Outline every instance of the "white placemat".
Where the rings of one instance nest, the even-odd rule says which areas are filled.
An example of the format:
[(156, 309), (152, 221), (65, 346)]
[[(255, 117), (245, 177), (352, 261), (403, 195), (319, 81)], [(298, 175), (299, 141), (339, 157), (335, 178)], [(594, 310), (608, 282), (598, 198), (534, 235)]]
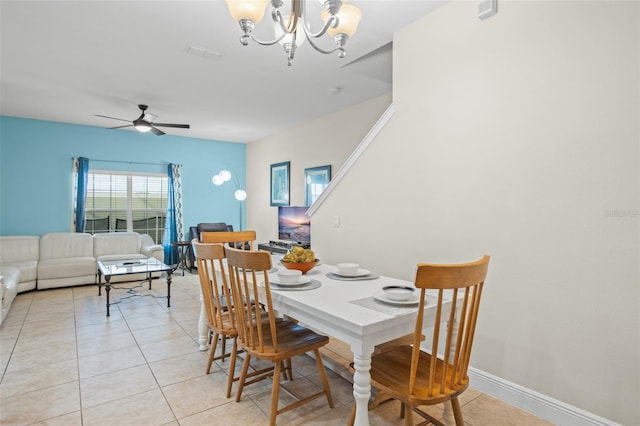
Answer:
[(351, 281), (368, 280), (372, 280), (377, 279), (381, 276), (379, 274), (372, 272), (368, 274), (363, 276), (353, 277), (342, 276), (334, 273), (333, 272), (329, 272), (325, 274), (328, 278), (336, 280)]
[(413, 312), (417, 311), (418, 304), (409, 306), (393, 305), (381, 302), (377, 300), (372, 296), (364, 298), (355, 300), (348, 302), (350, 303), (370, 309), (387, 314), (395, 316), (403, 314), (413, 313)]
[[(303, 291), (312, 290), (321, 287), (321, 282), (317, 280), (311, 280), (309, 283), (297, 286), (281, 286), (270, 282), (270, 289), (274, 291)], [(259, 284), (263, 287), (265, 287), (264, 281)]]

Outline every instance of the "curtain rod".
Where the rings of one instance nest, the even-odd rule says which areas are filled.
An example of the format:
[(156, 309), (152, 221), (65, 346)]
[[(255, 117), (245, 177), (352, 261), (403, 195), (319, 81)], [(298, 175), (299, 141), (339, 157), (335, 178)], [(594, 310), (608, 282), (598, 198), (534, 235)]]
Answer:
[[(115, 163), (129, 164), (148, 165), (156, 165), (165, 166), (169, 164), (170, 163), (159, 163), (143, 162), (127, 161), (111, 160), (93, 159), (89, 158), (90, 161), (94, 162)], [(79, 157), (72, 157), (72, 160), (74, 160)], [(181, 166), (183, 165), (179, 164), (177, 165)]]

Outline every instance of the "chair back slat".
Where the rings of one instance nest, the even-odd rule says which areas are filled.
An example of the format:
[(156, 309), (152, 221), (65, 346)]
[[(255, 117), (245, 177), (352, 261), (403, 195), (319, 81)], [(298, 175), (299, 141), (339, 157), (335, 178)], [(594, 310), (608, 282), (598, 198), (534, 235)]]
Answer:
[[(231, 285), (236, 299), (241, 298), (245, 300), (253, 299), (255, 303), (245, 305), (241, 312), (237, 316), (237, 326), (241, 345), (256, 351), (263, 352), (267, 346), (274, 351), (278, 350), (276, 327), (276, 320), (273, 309), (268, 274), (272, 266), (270, 253), (265, 251), (250, 251), (225, 247), (228, 265), (231, 273)], [(261, 320), (261, 314), (260, 306), (265, 306), (268, 316), (269, 327), (264, 327), (264, 320)], [(263, 293), (259, 290), (259, 285), (263, 280), (265, 288)]]
[[(414, 344), (412, 350), (409, 383), (409, 392), (414, 394), (418, 371), (427, 368), (429, 372), (427, 391), (428, 397), (449, 394), (468, 385), (468, 369), (483, 284), (488, 270), (489, 256), (485, 256), (480, 260), (471, 263), (450, 265), (419, 264), (416, 271), (415, 286), (421, 290), (421, 296), (418, 315), (416, 321)], [(420, 345), (416, 337), (421, 335), (425, 326), (423, 314), (426, 302), (426, 290), (437, 290), (436, 310), (433, 325), (433, 333), (431, 343), (431, 356), (427, 366), (419, 367)], [(440, 337), (441, 327), (447, 327), (444, 339)]]
[[(420, 343), (422, 339), (422, 332), (423, 328), (422, 326), (424, 314), (424, 305), (426, 298), (426, 292), (425, 288), (420, 290), (421, 295), (420, 300), (418, 314), (414, 331), (413, 347), (420, 347)], [(417, 370), (419, 358), (419, 352), (413, 351), (411, 359), (409, 385), (410, 393), (413, 391), (415, 384), (416, 380), (416, 376), (415, 371)]]
[[(443, 297), (443, 293), (441, 289), (438, 294), (436, 313), (434, 320), (434, 329), (432, 339), (432, 351), (437, 354), (439, 347), (439, 336), (443, 305), (442, 306)], [(429, 381), (428, 386), (429, 392), (429, 396), (433, 396), (432, 394), (434, 387), (434, 383), (436, 379), (436, 375), (437, 359), (432, 356), (429, 367)], [(414, 347), (415, 357), (418, 358), (420, 350)], [(425, 300), (421, 300), (421, 313), (424, 309)], [(412, 377), (417, 371), (417, 364), (416, 367), (412, 369)], [(420, 326), (422, 327), (422, 322), (420, 322)]]
[(465, 353), (463, 358), (465, 363), (463, 367), (465, 375), (468, 368), (472, 346), (474, 340), (475, 330), (479, 308), (481, 295), (484, 284), (484, 280), (473, 288), (472, 299), (469, 304), (470, 309), (468, 315), (470, 324), (466, 327), (467, 333), (467, 340), (465, 348)]
[(247, 230), (245, 231), (210, 232), (201, 232), (200, 235), (201, 242), (210, 243), (220, 243), (227, 244), (234, 248), (244, 248), (248, 246), (248, 250), (254, 250), (254, 243), (256, 239), (256, 231), (252, 230)]
[[(454, 354), (449, 351), (444, 351), (444, 360), (443, 365), (444, 371), (441, 376), (440, 387), (440, 394), (444, 393), (446, 389), (446, 377), (448, 377), (449, 367), (454, 374), (459, 367), (457, 346)], [(458, 289), (454, 289), (452, 295), (452, 304), (449, 313), (448, 324), (455, 324), (455, 316), (457, 300)], [(452, 343), (454, 327), (447, 327), (445, 347), (448, 348), (452, 348), (453, 342)], [(438, 290), (441, 292), (444, 290)]]

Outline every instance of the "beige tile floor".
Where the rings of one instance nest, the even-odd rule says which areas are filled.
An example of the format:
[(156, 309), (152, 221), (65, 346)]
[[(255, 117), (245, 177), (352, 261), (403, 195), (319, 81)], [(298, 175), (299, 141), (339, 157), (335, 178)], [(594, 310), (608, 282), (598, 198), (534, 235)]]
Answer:
[[(30, 292), (18, 295), (0, 331), (0, 425), (136, 425), (268, 425), (270, 385), (267, 381), (248, 386), (240, 403), (225, 397), (228, 361), (215, 364), (210, 375), (205, 374), (208, 353), (197, 349), (197, 324), (199, 312), (199, 286), (196, 273), (183, 276), (176, 274), (172, 287), (172, 308), (166, 308), (166, 300), (149, 297), (133, 297), (111, 307), (111, 318), (105, 316), (104, 296), (98, 297), (95, 285)], [(351, 384), (338, 374), (328, 371), (336, 408), (330, 409), (323, 398), (277, 417), (279, 425), (345, 425), (353, 401)], [(550, 423), (470, 388), (462, 398), (464, 420), (470, 426), (493, 425), (546, 425)], [(294, 380), (283, 386), (292, 394), (299, 397), (316, 391), (320, 385), (313, 360), (306, 356), (294, 358)], [(372, 425), (401, 425), (398, 402), (390, 401), (369, 412)], [(324, 353), (338, 362), (346, 362), (350, 355), (343, 344), (334, 340)], [(165, 282), (155, 281), (152, 292), (158, 295), (166, 295)], [(292, 396), (281, 392), (281, 400), (291, 400)], [(433, 413), (440, 415), (441, 407), (432, 407)], [(112, 296), (122, 295), (123, 291), (113, 291)]]

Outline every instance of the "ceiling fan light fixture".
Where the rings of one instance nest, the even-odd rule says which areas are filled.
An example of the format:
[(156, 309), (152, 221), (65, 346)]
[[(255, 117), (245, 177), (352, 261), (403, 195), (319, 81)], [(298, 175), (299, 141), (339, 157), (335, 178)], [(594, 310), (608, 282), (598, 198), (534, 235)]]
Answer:
[(136, 122), (134, 122), (134, 126), (137, 131), (144, 133), (151, 131), (152, 127), (150, 124), (141, 120), (136, 120)]
[(158, 136), (164, 135), (165, 133), (157, 127), (166, 127), (187, 129), (191, 128), (189, 124), (159, 123), (155, 123), (155, 121), (158, 117), (152, 114), (146, 113), (148, 106), (142, 104), (138, 106), (141, 111), (140, 116), (132, 121), (125, 119), (101, 115), (96, 115), (96, 116), (130, 123), (131, 124), (121, 126), (111, 127), (108, 129), (118, 129), (126, 127), (133, 127), (138, 131), (142, 133), (151, 132)]

